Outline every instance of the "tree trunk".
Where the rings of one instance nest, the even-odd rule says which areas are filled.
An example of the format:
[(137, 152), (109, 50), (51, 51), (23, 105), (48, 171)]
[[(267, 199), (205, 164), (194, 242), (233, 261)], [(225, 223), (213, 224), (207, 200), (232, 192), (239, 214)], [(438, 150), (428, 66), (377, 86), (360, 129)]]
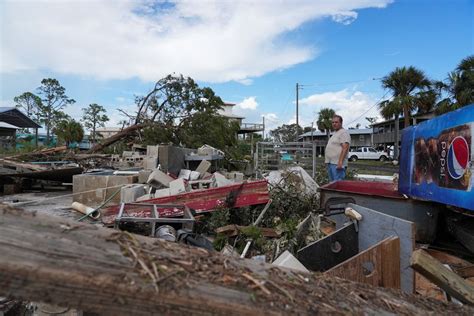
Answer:
[(102, 150), (107, 147), (116, 142), (135, 131), (143, 128), (147, 125), (143, 124), (137, 124), (128, 127), (117, 133), (105, 139), (100, 143), (99, 144), (95, 144), (92, 148), (87, 151), (86, 154), (90, 154)]
[(425, 314), (436, 311), (441, 314), (474, 314), (474, 309), (445, 304), (425, 298), (421, 299), (392, 290), (377, 288), (332, 277), (281, 270), (271, 265), (222, 255), (218, 253), (152, 238), (125, 233), (85, 223), (80, 223), (45, 214), (20, 211), (0, 205), (0, 295), (70, 307), (103, 315), (147, 315), (156, 314), (179, 315), (187, 314), (252, 315), (292, 313), (290, 314)]
[(404, 115), (404, 128), (405, 128), (409, 127), (410, 123), (410, 118), (409, 107), (410, 106), (406, 105), (403, 107)]

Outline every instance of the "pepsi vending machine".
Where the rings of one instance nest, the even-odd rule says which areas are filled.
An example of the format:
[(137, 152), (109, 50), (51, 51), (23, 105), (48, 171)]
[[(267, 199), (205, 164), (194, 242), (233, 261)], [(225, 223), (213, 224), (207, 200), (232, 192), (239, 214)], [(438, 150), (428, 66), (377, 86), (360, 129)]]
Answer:
[(474, 212), (474, 192), (473, 188), (474, 180), (473, 174), (474, 168), (474, 104), (437, 117), (414, 126), (406, 128), (402, 131), (400, 163), (399, 192), (411, 197), (438, 202), (463, 208)]

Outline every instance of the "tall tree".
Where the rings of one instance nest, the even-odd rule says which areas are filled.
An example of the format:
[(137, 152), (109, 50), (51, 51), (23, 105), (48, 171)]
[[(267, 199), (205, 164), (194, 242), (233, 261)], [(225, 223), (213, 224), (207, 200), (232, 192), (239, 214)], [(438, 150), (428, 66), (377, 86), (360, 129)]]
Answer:
[[(431, 82), (422, 71), (412, 66), (408, 67), (398, 67), (388, 75), (382, 79), (382, 86), (391, 91), (392, 95), (391, 100), (385, 100), (379, 103), (382, 116), (387, 119), (396, 116), (398, 122), (398, 115), (402, 113), (404, 117), (405, 127), (409, 127), (411, 114), (414, 110), (418, 109), (422, 111), (427, 111), (435, 104), (426, 104), (422, 102), (428, 102), (427, 94), (431, 89)], [(384, 110), (386, 106), (388, 109)]]
[(54, 129), (55, 134), (57, 135), (60, 140), (65, 142), (65, 143), (68, 148), (72, 142), (81, 142), (84, 136), (84, 130), (81, 124), (77, 121), (70, 119), (72, 120), (61, 120)]
[(438, 93), (442, 96), (444, 92), (448, 95), (438, 103), (436, 111), (439, 114), (445, 113), (459, 108), (474, 103), (474, 54), (463, 59), (459, 64), (455, 70), (448, 74), (448, 78), (443, 82), (437, 82)]
[(278, 127), (275, 129), (270, 131), (270, 135), (276, 143), (277, 142), (290, 142), (295, 141), (300, 134), (302, 134), (303, 129), (299, 125), (295, 124), (288, 124), (290, 125), (283, 124), (282, 126)]
[(24, 92), (24, 93), (18, 96), (14, 97), (15, 106), (25, 111), (27, 116), (34, 120), (37, 120), (37, 117), (38, 111), (41, 105), (41, 98), (34, 94), (30, 92)]
[(318, 112), (317, 126), (320, 131), (325, 132), (329, 140), (330, 134), (331, 129), (332, 131), (332, 119), (335, 114), (335, 110), (328, 108), (323, 108)]
[(92, 142), (95, 143), (96, 141), (96, 127), (105, 127), (105, 122), (109, 121), (109, 119), (104, 108), (96, 103), (89, 104), (88, 108), (83, 108), (83, 116), (82, 121), (85, 127), (92, 130)]
[(65, 93), (65, 88), (61, 85), (57, 79), (48, 78), (41, 81), (41, 86), (37, 89), (38, 93), (41, 97), (41, 104), (39, 108), (39, 119), (44, 125), (46, 129), (47, 133), (47, 137), (46, 141), (48, 145), (50, 141), (50, 133), (54, 126), (54, 122), (62, 115), (65, 115), (61, 110), (68, 105), (75, 103), (75, 100), (68, 97)]

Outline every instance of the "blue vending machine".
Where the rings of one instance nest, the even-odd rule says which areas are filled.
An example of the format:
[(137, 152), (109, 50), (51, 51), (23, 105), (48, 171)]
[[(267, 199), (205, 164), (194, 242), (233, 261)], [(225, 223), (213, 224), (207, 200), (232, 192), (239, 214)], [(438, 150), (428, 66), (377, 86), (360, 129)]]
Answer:
[(474, 193), (473, 189), (474, 179), (473, 175), (474, 149), (474, 104), (437, 117), (405, 129), (402, 132), (400, 160), (399, 192), (414, 198), (438, 202), (463, 208), (474, 212)]

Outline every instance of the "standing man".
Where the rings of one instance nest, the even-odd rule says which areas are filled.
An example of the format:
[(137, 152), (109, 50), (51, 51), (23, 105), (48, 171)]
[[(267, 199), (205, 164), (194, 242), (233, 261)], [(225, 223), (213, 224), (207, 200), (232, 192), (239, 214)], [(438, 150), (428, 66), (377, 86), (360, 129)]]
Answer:
[(332, 119), (332, 127), (334, 132), (329, 140), (325, 150), (325, 161), (327, 168), (330, 183), (331, 182), (341, 180), (345, 178), (348, 159), (347, 157), (350, 145), (351, 139), (349, 133), (342, 126), (343, 121), (342, 117), (338, 115), (334, 115)]

